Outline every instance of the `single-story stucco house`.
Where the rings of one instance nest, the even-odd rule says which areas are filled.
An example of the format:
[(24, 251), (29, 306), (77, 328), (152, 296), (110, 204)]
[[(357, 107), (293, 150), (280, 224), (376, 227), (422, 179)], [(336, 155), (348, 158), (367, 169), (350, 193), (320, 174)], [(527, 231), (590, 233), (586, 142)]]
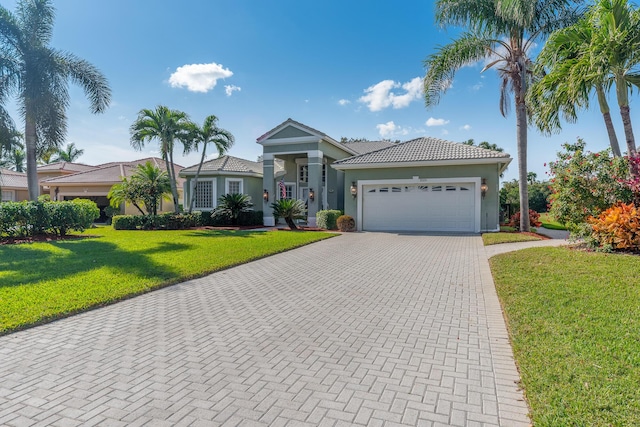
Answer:
[(4, 168), (0, 168), (0, 176), (1, 202), (10, 201), (19, 201), (28, 200), (28, 190), (27, 177), (26, 173), (18, 172)]
[[(157, 167), (164, 171), (166, 166), (162, 159), (151, 157), (129, 162), (111, 162), (96, 166), (84, 171), (42, 180), (41, 185), (48, 189), (51, 199), (59, 201), (82, 198), (94, 201), (101, 210), (101, 219), (104, 219), (104, 209), (110, 204), (107, 196), (112, 186), (121, 182), (121, 177), (129, 177), (134, 174), (138, 165), (144, 164), (149, 161)], [(162, 200), (158, 212), (170, 212), (174, 210), (173, 202), (169, 200)], [(127, 214), (140, 214), (135, 207), (128, 205), (121, 207), (121, 212)], [(179, 201), (183, 198), (182, 189), (184, 181), (181, 177), (177, 179)], [(174, 165), (176, 177), (183, 168), (179, 165)]]
[[(508, 154), (429, 137), (424, 137), (400, 143), (393, 143), (386, 141), (341, 143), (322, 132), (289, 118), (257, 139), (263, 150), (262, 162), (254, 162), (229, 156), (207, 162), (201, 172), (200, 180), (208, 183), (198, 189), (196, 209), (212, 209), (220, 195), (238, 190), (252, 197), (256, 209), (263, 209), (265, 226), (275, 225), (270, 204), (283, 197), (301, 199), (307, 204), (308, 224), (316, 225), (316, 212), (325, 209), (339, 209), (356, 219), (357, 230), (384, 231), (434, 231), (475, 232), (499, 230), (499, 176), (512, 160)], [(186, 169), (180, 174), (186, 179), (184, 195), (189, 195), (197, 165)], [(256, 186), (261, 177), (261, 188)]]

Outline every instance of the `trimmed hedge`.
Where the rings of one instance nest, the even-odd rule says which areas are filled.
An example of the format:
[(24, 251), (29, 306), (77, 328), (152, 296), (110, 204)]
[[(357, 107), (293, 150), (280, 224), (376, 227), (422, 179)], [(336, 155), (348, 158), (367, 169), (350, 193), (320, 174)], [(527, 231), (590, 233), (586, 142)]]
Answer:
[(334, 230), (337, 229), (337, 219), (344, 213), (339, 210), (322, 210), (317, 212), (316, 217), (316, 223), (319, 228), (330, 230)]
[(99, 209), (94, 202), (84, 199), (77, 199), (70, 201), (53, 202), (49, 201), (36, 201), (6, 202), (0, 203), (0, 236), (15, 237), (27, 237), (47, 233), (54, 233), (60, 236), (65, 236), (70, 230), (83, 231), (91, 226), (100, 215)]
[[(227, 226), (231, 224), (231, 218), (221, 215), (216, 215), (215, 212), (201, 212), (197, 211), (190, 214), (184, 213), (177, 214), (173, 213), (165, 213), (154, 216), (128, 215), (117, 215), (112, 218), (112, 226), (117, 230), (156, 229), (168, 229), (172, 230), (185, 229), (201, 226)], [(244, 226), (255, 225), (263, 225), (262, 211), (242, 212), (238, 219), (238, 225)]]

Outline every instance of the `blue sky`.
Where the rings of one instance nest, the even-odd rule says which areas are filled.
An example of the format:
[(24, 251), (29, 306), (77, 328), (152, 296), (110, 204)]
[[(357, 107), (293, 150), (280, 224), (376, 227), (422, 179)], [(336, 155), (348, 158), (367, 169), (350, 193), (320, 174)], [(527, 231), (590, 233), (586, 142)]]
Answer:
[[(140, 109), (163, 105), (186, 112), (199, 124), (211, 113), (219, 117), (219, 125), (233, 133), (237, 141), (228, 154), (254, 160), (262, 152), (256, 138), (290, 117), (335, 137), (387, 138), (405, 140), (427, 135), (458, 142), (472, 138), (477, 142), (485, 140), (503, 147), (514, 159), (504, 178), (513, 180), (517, 175), (514, 113), (503, 119), (498, 110), (499, 91), (496, 73), (492, 69), (481, 74), (482, 64), (462, 68), (439, 105), (427, 110), (420, 95), (420, 79), (424, 74), (423, 59), (457, 35), (456, 31), (441, 29), (434, 23), (434, 2), (409, 0), (400, 2), (304, 1), (188, 0), (181, 2), (161, 0), (56, 0), (57, 16), (52, 46), (75, 54), (93, 63), (106, 75), (113, 91), (113, 102), (106, 114), (90, 115), (87, 101), (80, 88), (72, 87), (68, 139), (86, 152), (79, 161), (92, 164), (157, 155), (157, 145), (149, 144), (142, 153), (134, 151), (129, 144), (129, 127)], [(546, 138), (531, 128), (529, 134), (529, 170), (544, 178), (544, 163), (553, 160), (562, 143), (582, 136), (593, 151), (608, 147), (605, 129), (597, 111), (582, 114), (578, 125), (566, 125), (561, 134)], [(188, 167), (198, 162), (198, 153), (176, 158), (176, 162)], [(622, 146), (624, 142), (621, 123), (612, 97), (612, 113)], [(631, 102), (632, 121), (638, 122), (636, 97)], [(3, 1), (3, 6), (13, 11), (15, 0)], [(206, 78), (193, 77), (203, 71)]]

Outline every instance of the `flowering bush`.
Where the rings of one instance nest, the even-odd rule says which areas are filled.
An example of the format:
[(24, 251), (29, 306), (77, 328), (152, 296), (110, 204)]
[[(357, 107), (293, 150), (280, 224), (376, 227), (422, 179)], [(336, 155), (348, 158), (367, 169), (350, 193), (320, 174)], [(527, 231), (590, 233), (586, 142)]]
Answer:
[(597, 153), (586, 151), (586, 143), (579, 138), (575, 144), (563, 143), (564, 151), (558, 153), (558, 160), (549, 164), (551, 178), (550, 182), (553, 193), (550, 197), (551, 208), (550, 212), (558, 221), (565, 224), (570, 230), (575, 231), (590, 217), (597, 217), (602, 211), (619, 202), (629, 203), (633, 199), (632, 190), (626, 181), (629, 175), (628, 159), (624, 158), (613, 158), (608, 149)]
[[(530, 226), (535, 227), (541, 227), (541, 223), (538, 218), (540, 217), (539, 213), (531, 209), (529, 209)], [(509, 226), (513, 227), (518, 231), (520, 227), (520, 211), (519, 211), (512, 215), (510, 219)]]
[(592, 228), (592, 241), (589, 241), (592, 245), (601, 249), (624, 250), (640, 250), (640, 213), (636, 208), (634, 204), (627, 204), (621, 203), (602, 212), (597, 218), (592, 217), (587, 220)]

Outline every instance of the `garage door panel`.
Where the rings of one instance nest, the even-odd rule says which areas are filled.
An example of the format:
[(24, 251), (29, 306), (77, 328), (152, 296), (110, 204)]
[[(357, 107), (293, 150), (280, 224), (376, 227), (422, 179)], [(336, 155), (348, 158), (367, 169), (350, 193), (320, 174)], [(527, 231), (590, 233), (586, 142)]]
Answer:
[(473, 183), (463, 184), (450, 184), (424, 185), (379, 185), (363, 187), (363, 229), (375, 231), (460, 231), (471, 232), (475, 231), (475, 198), (474, 191), (475, 187)]

